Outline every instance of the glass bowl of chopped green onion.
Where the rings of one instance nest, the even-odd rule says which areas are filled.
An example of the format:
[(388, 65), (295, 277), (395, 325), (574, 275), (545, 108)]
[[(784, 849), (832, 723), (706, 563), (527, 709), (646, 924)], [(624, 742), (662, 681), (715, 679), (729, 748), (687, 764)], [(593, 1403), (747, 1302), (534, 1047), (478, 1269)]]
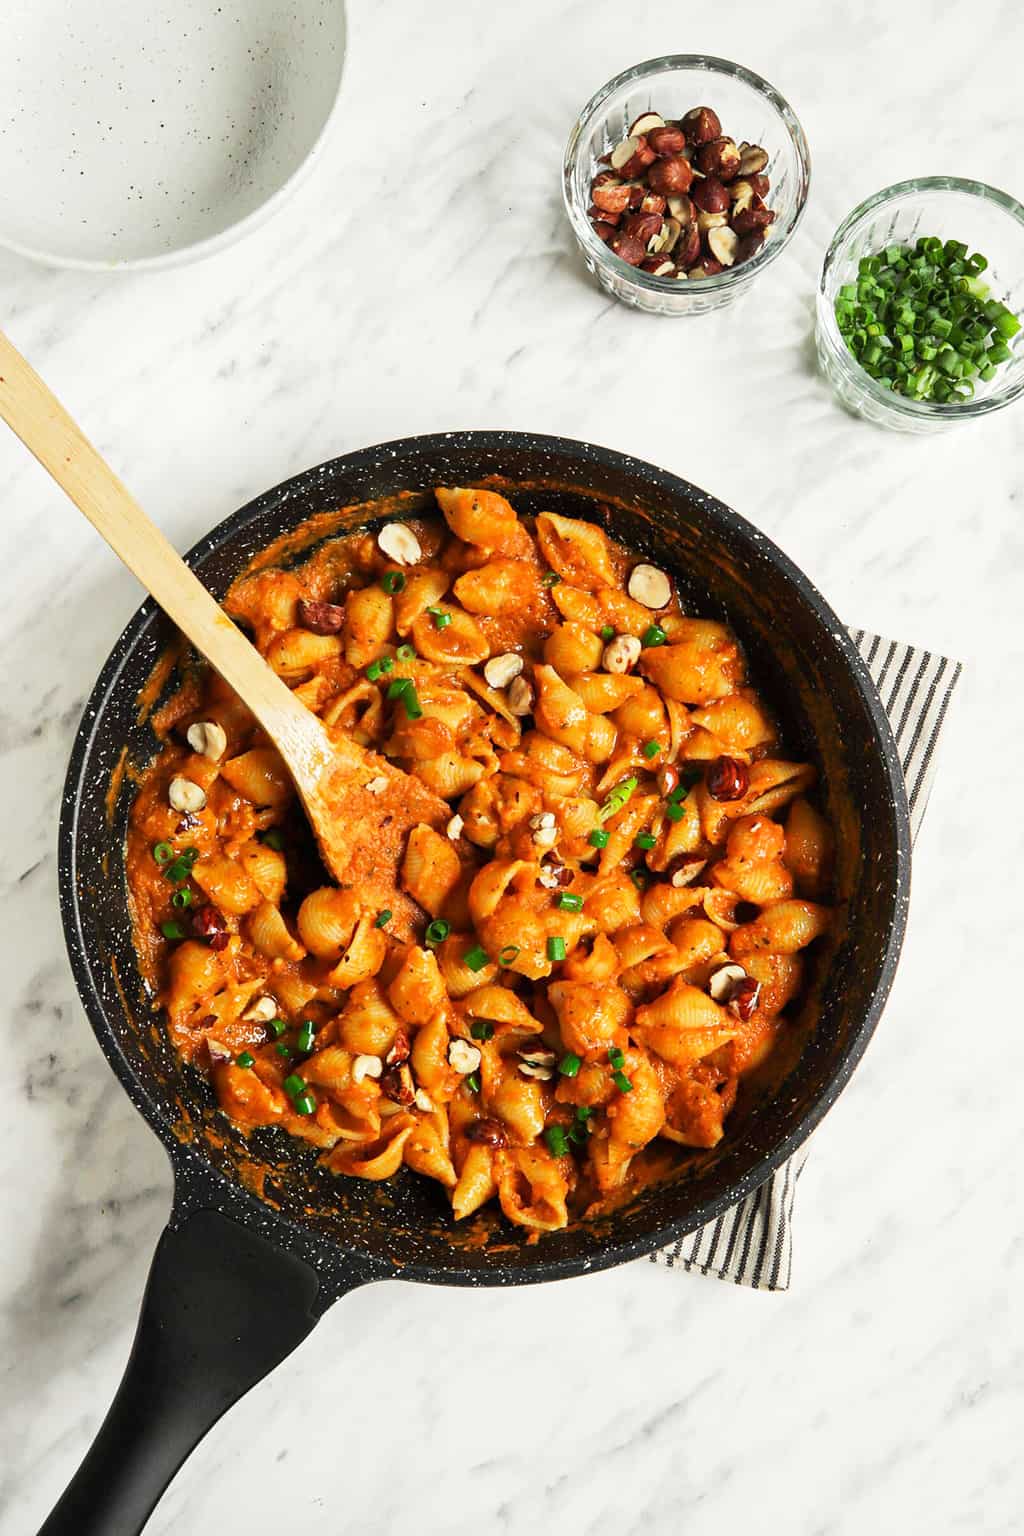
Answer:
[(904, 181), (875, 194), (852, 212), (837, 231), (826, 254), (817, 295), (816, 342), (820, 366), (846, 408), (882, 426), (920, 434), (1000, 409), (1024, 392), (1024, 207), (1011, 196), (981, 182), (937, 176)]

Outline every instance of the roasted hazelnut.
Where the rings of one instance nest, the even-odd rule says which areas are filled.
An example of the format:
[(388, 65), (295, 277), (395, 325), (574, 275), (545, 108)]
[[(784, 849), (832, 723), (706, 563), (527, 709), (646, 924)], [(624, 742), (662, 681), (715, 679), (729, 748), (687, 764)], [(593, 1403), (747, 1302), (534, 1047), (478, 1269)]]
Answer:
[(753, 174), (746, 178), (750, 183), (756, 195), (766, 199), (770, 186), (770, 181), (767, 175), (761, 174)]
[(587, 209), (588, 215), (592, 222), (605, 222), (609, 224), (614, 228), (618, 225), (621, 219), (622, 215), (618, 213), (610, 213), (601, 209), (595, 205), (592, 205)]
[(667, 255), (650, 255), (643, 260), (640, 265), (642, 270), (655, 277), (674, 277), (676, 269), (674, 261)]
[(663, 222), (661, 214), (638, 211), (627, 216), (623, 223), (622, 227), (626, 234), (633, 236), (642, 242), (646, 248), (653, 237), (661, 233)]
[(639, 146), (633, 156), (621, 168), (621, 174), (628, 179), (633, 179), (641, 177), (647, 169), (655, 160), (655, 155), (646, 140), (639, 140)]
[(329, 602), (300, 599), (298, 605), (298, 615), (300, 626), (318, 635), (330, 635), (338, 633), (343, 627), (345, 615), (344, 607)]
[(681, 126), (690, 145), (701, 146), (717, 138), (721, 133), (720, 119), (713, 109), (705, 106), (698, 106), (685, 114), (681, 121)]
[(706, 781), (708, 793), (714, 799), (723, 803), (738, 800), (746, 794), (749, 786), (749, 772), (746, 765), (737, 759), (723, 755), (712, 762), (707, 772)]
[(697, 154), (698, 169), (706, 176), (714, 177), (723, 182), (733, 181), (738, 173), (740, 164), (740, 154), (735, 142), (727, 136), (720, 136), (702, 145)]
[(665, 197), (652, 192), (647, 192), (643, 197), (640, 204), (640, 211), (644, 213), (656, 213), (664, 217), (667, 206), (667, 201)]
[(773, 210), (768, 209), (759, 197), (754, 196), (748, 206), (734, 210), (732, 218), (732, 227), (740, 237), (765, 229), (773, 222), (775, 215)]
[(668, 214), (677, 219), (682, 227), (686, 227), (695, 220), (695, 211), (694, 204), (691, 198), (685, 194), (675, 194), (668, 198)]
[(635, 180), (627, 183), (628, 201), (627, 207), (631, 211), (636, 211), (641, 207), (644, 197), (648, 194), (644, 181)]
[(723, 271), (722, 263), (711, 256), (704, 256), (695, 265), (688, 270), (688, 277), (695, 278), (717, 275)]
[(593, 187), (591, 193), (593, 204), (603, 213), (621, 215), (629, 207), (630, 188), (618, 180), (609, 180)]
[(681, 232), (681, 227), (678, 220), (670, 217), (663, 221), (659, 234), (649, 242), (648, 249), (650, 254), (666, 256), (673, 252)]
[(686, 145), (686, 139), (683, 130), (675, 124), (667, 124), (649, 131), (647, 138), (649, 146), (658, 158), (668, 158), (682, 153)]
[(731, 267), (735, 262), (736, 251), (738, 247), (739, 237), (733, 229), (725, 225), (710, 230), (707, 236), (708, 245), (710, 253), (724, 267)]
[(698, 209), (710, 214), (725, 212), (730, 208), (730, 193), (726, 186), (715, 177), (709, 176), (694, 182), (691, 195), (692, 201)]
[(768, 163), (768, 153), (762, 146), (748, 144), (744, 142), (739, 145), (740, 162), (739, 167), (739, 175), (746, 176), (763, 172)]
[(629, 126), (629, 137), (649, 136), (650, 132), (664, 126), (666, 121), (658, 113), (651, 111), (645, 111)]
[(607, 244), (616, 232), (616, 224), (600, 220), (593, 220), (592, 225), (594, 231), (603, 242)]
[(738, 265), (754, 256), (763, 245), (765, 241), (764, 232), (758, 231), (739, 239), (735, 256), (734, 265)]
[(610, 249), (622, 260), (632, 266), (638, 266), (647, 254), (646, 244), (635, 236), (627, 233), (623, 230), (617, 230), (608, 243)]
[(656, 160), (648, 172), (648, 183), (651, 189), (665, 196), (688, 192), (693, 179), (693, 171), (688, 161), (682, 156), (674, 156), (669, 158)]
[(698, 209), (697, 218), (697, 226), (701, 233), (706, 235), (712, 230), (728, 224), (729, 216), (726, 212), (708, 213)]
[(466, 1128), (465, 1134), (468, 1140), (477, 1144), (498, 1148), (504, 1147), (507, 1143), (507, 1136), (504, 1128), (498, 1120), (491, 1118), (483, 1118), (471, 1122)]
[(701, 233), (695, 219), (688, 227), (681, 239), (675, 253), (674, 253), (679, 266), (688, 271), (699, 259), (701, 252)]
[(619, 172), (632, 157), (636, 151), (639, 141), (631, 136), (627, 137), (615, 145), (609, 156), (609, 164), (613, 171)]
[(745, 976), (733, 985), (728, 1001), (728, 1007), (741, 1021), (746, 1022), (750, 1020), (757, 1008), (761, 990), (761, 983), (752, 976)]
[(409, 1064), (403, 1063), (386, 1071), (380, 1079), (381, 1090), (387, 1098), (400, 1105), (407, 1106), (414, 1102), (416, 1090)]
[(400, 1065), (408, 1059), (411, 1049), (408, 1033), (404, 1028), (399, 1028), (396, 1033), (392, 1044), (385, 1057), (385, 1064), (389, 1067), (394, 1067)]

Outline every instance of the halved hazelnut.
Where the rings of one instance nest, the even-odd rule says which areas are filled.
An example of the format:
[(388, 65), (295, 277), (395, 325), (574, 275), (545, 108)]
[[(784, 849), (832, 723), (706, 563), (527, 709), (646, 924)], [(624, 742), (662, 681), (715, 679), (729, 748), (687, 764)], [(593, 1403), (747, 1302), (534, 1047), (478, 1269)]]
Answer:
[(383, 1094), (394, 1103), (407, 1107), (414, 1103), (416, 1090), (411, 1070), (407, 1062), (387, 1070), (380, 1081)]
[(676, 124), (664, 124), (648, 132), (648, 142), (655, 155), (661, 158), (668, 158), (682, 153), (686, 145), (685, 133)]
[(518, 1070), (523, 1076), (542, 1081), (550, 1081), (554, 1077), (557, 1058), (555, 1052), (542, 1048), (520, 1050), (519, 1054)]
[(206, 1041), (207, 1050), (212, 1064), (224, 1064), (233, 1060), (233, 1053), (229, 1047), (213, 1037), (207, 1036)]
[(610, 153), (609, 163), (613, 171), (620, 171), (635, 154), (639, 144), (639, 139), (629, 136), (614, 147)]
[(655, 213), (663, 216), (666, 211), (666, 198), (656, 193), (649, 192), (644, 195), (640, 204), (640, 212), (645, 213)]
[(750, 175), (747, 179), (750, 181), (755, 193), (763, 199), (767, 197), (770, 186), (770, 181), (767, 175), (759, 173)]
[(677, 219), (681, 226), (685, 227), (692, 223), (695, 217), (694, 204), (690, 197), (685, 194), (675, 194), (668, 198), (668, 214)]
[(504, 689), (517, 677), (522, 673), (524, 664), (522, 657), (512, 652), (507, 652), (490, 658), (484, 665), (484, 676), (488, 685), (495, 689)]
[(722, 263), (712, 256), (705, 256), (694, 266), (689, 269), (688, 274), (689, 278), (698, 278), (708, 276), (717, 275), (723, 271)]
[(695, 218), (688, 227), (685, 234), (680, 240), (675, 256), (680, 267), (687, 271), (698, 261), (701, 253), (701, 233)]
[(187, 733), (188, 744), (197, 753), (213, 761), (219, 761), (226, 749), (227, 739), (225, 731), (219, 723), (212, 721), (197, 722), (190, 726)]
[(651, 131), (660, 129), (665, 126), (665, 119), (651, 110), (640, 115), (629, 128), (629, 136), (635, 138), (649, 135)]
[(173, 810), (184, 813), (197, 813), (204, 809), (207, 799), (205, 791), (191, 780), (181, 776), (176, 776), (170, 782), (168, 789), (168, 802)]
[(633, 568), (628, 581), (627, 588), (629, 596), (649, 609), (663, 609), (671, 600), (671, 584), (665, 572), (647, 563), (641, 563)]
[(274, 998), (265, 994), (254, 1001), (242, 1016), (245, 1021), (266, 1023), (278, 1016), (278, 1007)]
[(550, 812), (543, 812), (531, 817), (529, 822), (532, 840), (535, 846), (541, 848), (549, 848), (554, 846), (558, 838), (558, 828), (555, 815)]
[(681, 154), (663, 159), (655, 160), (648, 173), (648, 185), (653, 191), (666, 196), (688, 192), (693, 179), (693, 171), (689, 162)]
[(681, 227), (677, 219), (670, 217), (664, 220), (659, 231), (648, 243), (648, 254), (666, 256), (672, 253), (680, 236)]
[(710, 213), (699, 210), (697, 216), (697, 226), (700, 232), (705, 233), (728, 224), (729, 215), (726, 211)]
[(673, 865), (670, 880), (671, 885), (675, 888), (683, 888), (691, 884), (708, 864), (706, 859), (688, 857), (682, 859)]
[(775, 217), (773, 210), (768, 209), (760, 198), (754, 195), (748, 206), (733, 213), (732, 226), (738, 235), (742, 236), (767, 229)]
[(402, 566), (413, 565), (422, 559), (423, 552), (418, 539), (413, 531), (403, 523), (393, 522), (381, 529), (377, 536), (378, 547), (385, 556)]
[(714, 1001), (724, 1004), (728, 1002), (737, 983), (745, 979), (747, 974), (743, 966), (735, 963), (729, 963), (722, 966), (711, 975), (708, 985), (709, 994)]
[(356, 1056), (352, 1064), (351, 1075), (353, 1083), (358, 1084), (368, 1078), (379, 1079), (383, 1072), (383, 1065), (381, 1059), (377, 1056), (369, 1054), (361, 1054)]
[(415, 1090), (414, 1101), (416, 1108), (425, 1113), (430, 1113), (434, 1111), (435, 1107), (434, 1103), (429, 1095), (423, 1088)]
[(615, 223), (598, 220), (592, 221), (592, 227), (595, 233), (603, 242), (607, 244), (615, 233), (616, 229)]
[(629, 207), (630, 189), (624, 183), (614, 180), (595, 188), (591, 193), (594, 206), (604, 213), (620, 215)]
[(606, 212), (595, 205), (591, 205), (587, 210), (588, 216), (592, 221), (603, 222), (608, 224), (613, 228), (620, 222), (621, 215)]
[(632, 266), (638, 266), (647, 253), (646, 246), (644, 242), (622, 230), (617, 230), (608, 242), (609, 249), (622, 260)]
[(450, 1065), (461, 1075), (465, 1076), (477, 1070), (480, 1065), (482, 1057), (479, 1048), (457, 1037), (450, 1042), (448, 1050), (448, 1060)]
[(647, 193), (646, 183), (638, 179), (626, 182), (628, 197), (628, 209), (633, 212), (639, 209), (644, 197)]
[(740, 156), (738, 148), (733, 140), (727, 136), (720, 136), (703, 144), (698, 152), (697, 161), (699, 168), (705, 176), (712, 176), (723, 182), (732, 181), (740, 169)]
[(755, 255), (765, 242), (765, 232), (757, 231), (740, 238), (736, 252), (734, 265), (738, 265), (748, 260)]
[(741, 178), (731, 183), (728, 190), (732, 203), (733, 217), (736, 213), (741, 212), (750, 206), (755, 195), (755, 191), (752, 183), (749, 179)]
[(534, 695), (532, 686), (523, 676), (513, 679), (507, 690), (506, 701), (509, 710), (514, 716), (521, 717), (527, 716), (532, 712), (534, 701)]
[(699, 210), (711, 214), (727, 211), (730, 205), (730, 193), (724, 184), (716, 178), (709, 176), (693, 184), (692, 201)]
[(627, 673), (634, 667), (640, 658), (642, 647), (640, 640), (633, 635), (619, 635), (609, 642), (603, 653), (602, 664), (605, 670), (612, 673)]
[(657, 235), (661, 233), (663, 221), (661, 214), (638, 211), (627, 216), (622, 227), (626, 233), (634, 236), (643, 242), (645, 246)]
[(740, 157), (738, 174), (746, 176), (762, 172), (768, 164), (768, 153), (763, 147), (742, 142), (738, 147)]
[(698, 106), (687, 112), (681, 120), (681, 125), (690, 144), (700, 146), (718, 137), (721, 133), (720, 119), (713, 109), (705, 106)]
[(297, 606), (297, 616), (300, 625), (311, 632), (323, 636), (336, 634), (344, 627), (345, 611), (343, 606), (325, 601), (306, 599), (300, 599)]
[(731, 267), (735, 261), (739, 238), (735, 230), (726, 226), (718, 228), (712, 228), (708, 234), (708, 245), (712, 256), (724, 267)]
[(654, 152), (650, 147), (646, 139), (641, 137), (637, 142), (638, 147), (633, 155), (621, 168), (621, 174), (628, 179), (639, 178), (656, 159)]
[(652, 255), (645, 258), (641, 265), (642, 270), (655, 277), (667, 278), (675, 275), (675, 265), (670, 257), (663, 255)]
[(383, 775), (376, 775), (366, 782), (364, 786), (365, 790), (374, 795), (378, 795), (383, 793), (389, 788), (389, 781), (387, 777)]
[(760, 999), (761, 983), (752, 976), (746, 976), (736, 984), (728, 1001), (728, 1008), (743, 1022), (748, 1022), (756, 1011)]

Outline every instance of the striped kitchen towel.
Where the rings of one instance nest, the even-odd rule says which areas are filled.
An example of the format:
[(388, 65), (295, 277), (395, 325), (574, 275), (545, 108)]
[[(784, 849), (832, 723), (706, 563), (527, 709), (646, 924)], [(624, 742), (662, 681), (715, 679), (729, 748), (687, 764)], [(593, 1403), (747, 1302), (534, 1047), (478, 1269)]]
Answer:
[[(792, 1251), (792, 1216), (796, 1184), (811, 1148), (808, 1141), (760, 1187), (716, 1220), (650, 1256), (651, 1262), (700, 1272), (762, 1290), (786, 1290), (790, 1283)], [(869, 670), (889, 718), (900, 755), (908, 793), (911, 835), (915, 837), (922, 821), (935, 772), (936, 750), (952, 695), (963, 670), (959, 662), (858, 629), (849, 631)]]

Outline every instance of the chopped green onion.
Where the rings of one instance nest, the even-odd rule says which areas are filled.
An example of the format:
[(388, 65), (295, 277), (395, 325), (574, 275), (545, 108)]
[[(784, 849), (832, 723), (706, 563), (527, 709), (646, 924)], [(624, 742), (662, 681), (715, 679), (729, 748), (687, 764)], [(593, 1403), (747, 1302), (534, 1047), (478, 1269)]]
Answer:
[(435, 947), (444, 942), (448, 937), (451, 931), (451, 924), (443, 919), (435, 919), (427, 927), (425, 933), (425, 939), (428, 946)]
[(568, 1151), (568, 1144), (565, 1130), (561, 1126), (553, 1125), (544, 1129), (544, 1138), (551, 1153), (556, 1157), (561, 1157), (566, 1155)]
[(307, 1055), (313, 1048), (315, 1033), (315, 1027), (313, 1021), (307, 1019), (303, 1021), (297, 1037), (297, 1051)]
[(476, 945), (464, 955), (463, 962), (467, 968), (474, 972), (478, 972), (489, 964), (489, 958), (486, 952), (480, 945)]
[(494, 1025), (492, 1021), (484, 1019), (473, 1020), (470, 1030), (471, 1036), (475, 1039), (485, 1042), (491, 1039), (494, 1034)]
[(291, 1047), (282, 1042), (275, 1045), (275, 1052), (283, 1058), (289, 1058), (291, 1055)]
[(630, 879), (637, 889), (642, 891), (647, 887), (649, 876), (648, 872), (642, 867), (637, 866), (630, 871)]
[(643, 755), (648, 759), (653, 759), (661, 750), (661, 744), (657, 741), (652, 739), (644, 743), (642, 749)]
[(183, 887), (173, 893), (172, 900), (172, 905), (177, 908), (182, 909), (189, 907), (192, 903), (194, 898), (191, 890), (187, 887)]
[(407, 719), (412, 720), (421, 718), (424, 713), (415, 688), (410, 679), (408, 686), (402, 693), (401, 700)]
[(275, 1038), (280, 1038), (286, 1031), (288, 1026), (284, 1020), (278, 1017), (269, 1021), (267, 1027)]
[(548, 960), (552, 962), (560, 962), (566, 958), (566, 946), (564, 938), (560, 936), (548, 937), (546, 951)]
[(283, 1080), (283, 1087), (285, 1091), (289, 1096), (293, 1097), (304, 1092), (307, 1086), (305, 1081), (299, 1074), (291, 1074)]
[(564, 892), (556, 898), (556, 905), (559, 909), (568, 911), (577, 912), (581, 911), (584, 905), (583, 896), (576, 894)]
[(595, 829), (588, 835), (588, 841), (591, 846), (598, 849), (604, 848), (608, 843), (611, 835), (608, 832), (601, 829)]
[(612, 1074), (613, 1081), (622, 1093), (627, 1093), (632, 1091), (633, 1085), (630, 1079), (621, 1071), (617, 1071)]
[(615, 786), (609, 794), (598, 812), (598, 819), (603, 822), (620, 811), (632, 796), (638, 785), (638, 779), (634, 776), (630, 776)]
[(187, 879), (191, 872), (191, 863), (180, 855), (162, 868), (164, 876), (169, 882), (177, 884)]
[(376, 681), (382, 676), (391, 672), (394, 667), (394, 659), (389, 656), (384, 656), (372, 661), (366, 670), (365, 676), (371, 681)]
[(254, 1067), (255, 1059), (252, 1053), (246, 1050), (238, 1055), (235, 1060), (238, 1067), (247, 1069)]
[(607, 1054), (609, 1063), (616, 1069), (622, 1069), (625, 1059), (624, 1053), (620, 1047), (614, 1046), (609, 1049)]
[(634, 840), (634, 845), (643, 850), (649, 850), (655, 847), (657, 839), (650, 833), (646, 832), (638, 833)]
[(478, 1072), (473, 1072), (464, 1077), (463, 1081), (466, 1087), (473, 1093), (479, 1093), (481, 1086), (480, 1078)]
[(395, 701), (403, 697), (407, 690), (414, 686), (411, 678), (397, 678), (389, 684), (386, 694), (386, 698), (390, 701)]
[(564, 1055), (558, 1066), (559, 1073), (568, 1078), (576, 1078), (583, 1060), (580, 1056), (571, 1052)]
[(276, 827), (267, 830), (263, 835), (262, 841), (267, 846), (276, 851), (282, 851), (284, 847), (284, 838), (282, 832)]
[(684, 805), (673, 800), (666, 803), (665, 808), (665, 813), (670, 821), (674, 822), (678, 822), (682, 820), (686, 813)]
[(374, 923), (375, 928), (381, 929), (385, 928), (392, 919), (393, 914), (391, 909), (383, 909), (378, 915)]
[(558, 584), (562, 578), (555, 572), (550, 570), (545, 573), (542, 579), (542, 586), (546, 588), (551, 588)]
[(576, 1106), (575, 1115), (576, 1120), (585, 1123), (591, 1118), (593, 1111), (590, 1106)]
[(317, 1107), (315, 1098), (310, 1092), (305, 1092), (295, 1097), (293, 1101), (293, 1107), (298, 1114), (309, 1115), (314, 1113)]
[(416, 652), (414, 646), (408, 643), (403, 643), (397, 647), (396, 656), (399, 661), (406, 661), (416, 659)]
[(160, 924), (161, 931), (164, 937), (170, 940), (179, 940), (185, 938), (185, 929), (176, 921), (170, 920), (165, 921)]
[(518, 956), (520, 952), (519, 946), (510, 944), (503, 947), (499, 953), (498, 960), (499, 966), (504, 967), (510, 966)]
[(451, 614), (436, 606), (428, 606), (426, 611), (432, 616), (434, 625), (438, 631), (451, 624), (452, 620)]
[(613, 625), (606, 624), (601, 626), (599, 633), (602, 640), (608, 642), (614, 638), (616, 632)]
[(390, 570), (383, 574), (380, 584), (384, 591), (390, 595), (398, 594), (405, 588), (406, 578), (402, 572)]
[(155, 861), (159, 866), (163, 866), (174, 857), (174, 851), (173, 847), (169, 842), (161, 841), (152, 846), (152, 855)]
[(640, 636), (642, 647), (648, 648), (660, 646), (666, 643), (668, 637), (666, 632), (659, 624), (653, 624)]

